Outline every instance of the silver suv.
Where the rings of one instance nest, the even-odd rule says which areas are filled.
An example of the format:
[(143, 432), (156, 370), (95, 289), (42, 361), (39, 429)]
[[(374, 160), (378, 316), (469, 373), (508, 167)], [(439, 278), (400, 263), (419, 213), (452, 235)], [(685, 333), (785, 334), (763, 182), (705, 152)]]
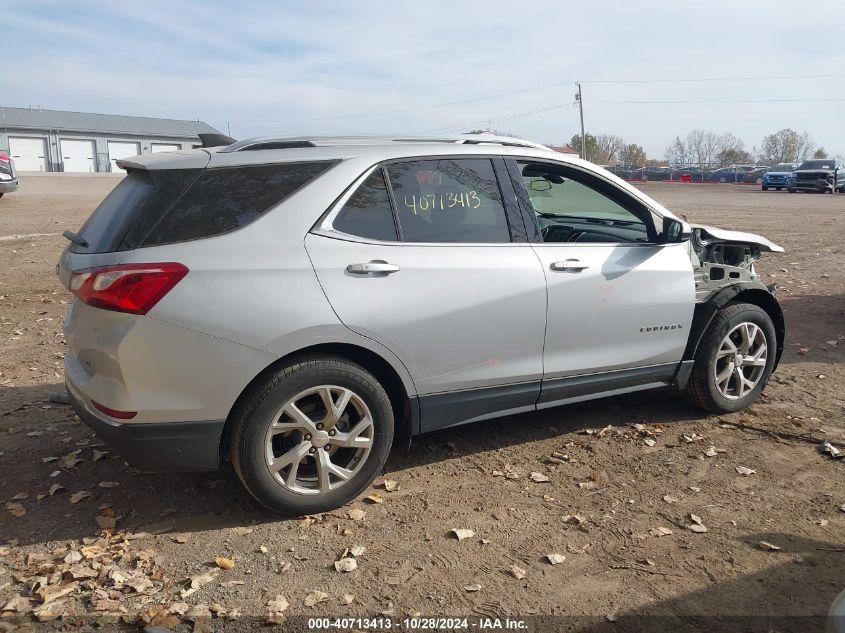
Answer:
[(67, 389), (78, 415), (135, 466), (148, 470), (209, 470), (228, 457), (248, 491), (266, 507), (288, 514), (308, 514), (335, 508), (359, 495), (382, 469), (392, 445), (435, 429), (606, 396), (668, 386), (683, 390), (693, 403), (710, 411), (737, 411), (755, 402), (780, 358), (784, 337), (783, 312), (753, 267), (761, 252), (784, 250), (760, 236), (686, 224), (639, 190), (594, 165), (518, 139), (481, 136), (443, 138), (264, 138), (190, 151), (149, 155), (120, 161), (128, 175), (95, 210), (60, 258), (59, 277), (75, 296), (65, 319)]

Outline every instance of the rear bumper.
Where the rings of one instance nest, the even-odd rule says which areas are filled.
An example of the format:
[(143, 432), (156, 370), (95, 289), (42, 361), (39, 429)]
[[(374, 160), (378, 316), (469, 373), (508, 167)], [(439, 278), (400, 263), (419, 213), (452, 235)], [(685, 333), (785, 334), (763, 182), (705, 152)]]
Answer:
[(91, 411), (78, 393), (68, 383), (67, 390), (71, 404), (78, 416), (129, 463), (140, 470), (176, 472), (217, 470), (219, 464), (219, 452), (225, 420), (165, 423), (118, 423), (103, 419)]
[(824, 192), (833, 190), (833, 184), (826, 181), (795, 181), (791, 186), (791, 188), (801, 191), (817, 191)]
[(13, 180), (11, 181), (0, 181), (0, 193), (10, 193), (16, 191), (18, 187), (18, 180)]

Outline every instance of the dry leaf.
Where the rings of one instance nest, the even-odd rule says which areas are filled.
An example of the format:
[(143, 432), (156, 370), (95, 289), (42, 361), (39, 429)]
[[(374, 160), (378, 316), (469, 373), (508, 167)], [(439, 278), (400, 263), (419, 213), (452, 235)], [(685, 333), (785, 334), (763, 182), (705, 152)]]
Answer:
[(216, 578), (218, 572), (216, 569), (208, 572), (196, 575), (191, 577), (186, 581), (186, 585), (184, 589), (180, 591), (180, 596), (184, 599), (195, 593), (204, 585), (210, 583)]
[(643, 443), (650, 447), (654, 447), (656, 445), (656, 441), (654, 439), (650, 438), (643, 438)]
[(119, 482), (109, 481), (100, 481), (98, 485), (102, 488), (107, 489), (117, 487), (120, 485)]
[(50, 487), (48, 492), (49, 496), (53, 496), (58, 492), (65, 490), (65, 487), (60, 484), (54, 484)]
[(70, 504), (76, 504), (83, 500), (89, 499), (93, 496), (90, 492), (86, 491), (80, 491), (75, 493), (70, 496)]
[(92, 452), (91, 457), (92, 461), (96, 462), (108, 455), (108, 452), (102, 451), (100, 451), (96, 449), (92, 449)]
[(509, 572), (511, 576), (518, 580), (523, 580), (526, 576), (526, 571), (516, 565), (510, 565)]
[(354, 508), (349, 510), (348, 514), (349, 518), (355, 521), (362, 521), (367, 513), (363, 510), (356, 508)]
[(328, 595), (321, 591), (317, 590), (313, 590), (307, 594), (304, 600), (304, 605), (308, 607), (312, 607), (328, 599)]
[(29, 498), (29, 493), (25, 492), (21, 492), (12, 497), (12, 501), (14, 501), (25, 500)]
[(353, 557), (344, 557), (334, 562), (334, 566), (337, 572), (350, 572), (356, 570), (358, 565), (356, 559)]
[(184, 544), (188, 542), (191, 537), (191, 533), (180, 533), (173, 536), (173, 541), (180, 544)]
[(717, 456), (718, 452), (715, 446), (711, 446), (704, 452), (705, 456), (709, 457), (713, 457)]
[(110, 529), (116, 527), (117, 519), (116, 517), (97, 515), (95, 519), (98, 525), (102, 529)]
[(148, 579), (144, 577), (139, 577), (137, 578), (133, 578), (126, 581), (125, 585), (131, 588), (138, 593), (144, 593), (153, 586), (153, 583)]
[(267, 616), (267, 624), (281, 624), (284, 619), (283, 613), (289, 606), (287, 599), (282, 595), (278, 595), (272, 600), (268, 601), (267, 606), (268, 611)]
[(347, 593), (342, 596), (341, 602), (346, 605), (352, 604), (355, 598), (356, 597), (352, 594)]
[(382, 487), (388, 492), (391, 492), (399, 490), (399, 483), (394, 480), (385, 480), (379, 485)]
[(658, 527), (650, 529), (649, 532), (652, 536), (659, 537), (673, 534), (673, 531), (671, 529), (664, 527)]
[(695, 533), (704, 533), (708, 532), (708, 530), (705, 525), (697, 524), (693, 524), (689, 526), (688, 527), (689, 530)]
[(74, 581), (63, 585), (59, 584), (42, 587), (35, 593), (42, 601), (45, 604), (67, 595), (75, 591), (80, 583)]
[(561, 554), (553, 553), (548, 555), (547, 553), (546, 558), (551, 565), (556, 565), (561, 563), (565, 561), (566, 557)]
[(223, 557), (218, 557), (214, 559), (216, 564), (220, 569), (227, 570), (232, 570), (235, 566), (235, 560)]
[(689, 486), (689, 490), (693, 491), (693, 492), (697, 493), (701, 491), (701, 488), (694, 486)]
[(177, 615), (184, 615), (188, 611), (189, 607), (188, 603), (182, 602), (176, 602), (171, 605), (168, 609), (169, 613)]
[(71, 565), (81, 562), (83, 557), (81, 553), (77, 551), (70, 551), (63, 559), (66, 564)]
[(74, 565), (66, 570), (65, 575), (74, 580), (95, 578), (99, 576), (99, 572), (85, 565)]
[(767, 551), (780, 551), (782, 548), (766, 541), (760, 541), (759, 544), (760, 548)]
[(471, 584), (473, 585), (468, 585), (463, 587), (463, 590), (467, 592), (477, 592), (481, 590), (482, 589), (482, 585), (478, 584)]
[(240, 536), (244, 536), (249, 534), (253, 532), (253, 528), (245, 527), (236, 527), (231, 530), (237, 535)]
[(265, 545), (260, 545), (258, 549), (259, 553), (263, 554), (267, 554), (269, 550), (268, 549)]
[(537, 472), (530, 472), (530, 478), (532, 482), (539, 483), (545, 483), (550, 481), (549, 477), (541, 473)]
[(467, 538), (470, 538), (474, 536), (474, 531), (470, 529), (451, 529), (448, 533), (455, 536), (459, 542)]
[(382, 504), (384, 501), (382, 495), (376, 493), (371, 495), (367, 496), (364, 500), (373, 504)]
[(13, 515), (17, 517), (23, 517), (27, 512), (25, 508), (22, 504), (18, 503), (7, 502), (6, 505), (7, 510)]
[(30, 611), (30, 603), (28, 599), (20, 595), (15, 595), (7, 601), (3, 605), (0, 611), (23, 613)]
[(678, 499), (670, 495), (665, 495), (664, 494), (663, 499), (666, 503), (674, 503), (678, 502)]
[(752, 469), (742, 466), (739, 466), (735, 467), (737, 473), (738, 473), (743, 476), (747, 476), (755, 473), (756, 471)]

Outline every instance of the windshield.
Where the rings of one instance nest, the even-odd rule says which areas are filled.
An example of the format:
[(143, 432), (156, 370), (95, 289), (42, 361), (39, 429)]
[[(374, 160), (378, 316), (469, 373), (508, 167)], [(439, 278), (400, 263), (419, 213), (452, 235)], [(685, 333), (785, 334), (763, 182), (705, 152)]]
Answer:
[(794, 166), (791, 164), (783, 163), (777, 165), (770, 169), (771, 172), (791, 172), (794, 170)]
[(834, 169), (833, 160), (829, 159), (823, 160), (812, 160), (806, 161), (798, 168), (801, 170), (814, 170), (819, 169), (830, 170)]

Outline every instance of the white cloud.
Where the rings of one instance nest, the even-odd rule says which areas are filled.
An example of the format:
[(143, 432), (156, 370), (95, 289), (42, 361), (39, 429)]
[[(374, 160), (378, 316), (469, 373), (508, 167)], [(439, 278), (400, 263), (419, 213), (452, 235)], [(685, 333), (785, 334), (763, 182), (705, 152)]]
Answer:
[[(15, 58), (0, 78), (3, 104), (185, 118), (200, 118), (222, 129), (229, 120), (237, 137), (268, 133), (338, 133), (427, 130), (485, 121), (571, 102), (575, 88), (566, 86), (440, 108), (358, 118), (332, 118), (344, 115), (407, 109), (577, 80), (820, 74), (845, 69), (835, 29), (796, 29), (789, 17), (795, 5), (784, 2), (634, 3), (488, 2), (313, 2), (305, 4), (256, 2), (247, 5), (153, 0), (140, 4), (103, 1), (93, 4), (29, 3), (3, 9), (8, 48)], [(586, 124), (591, 131), (619, 134), (659, 156), (673, 135), (698, 127), (735, 133), (751, 148), (767, 133), (785, 126), (807, 131), (830, 150), (845, 152), (845, 102), (799, 102), (739, 104), (618, 104), (611, 101), (770, 99), (845, 97), (843, 77), (836, 79), (628, 84), (585, 83)], [(577, 111), (562, 108), (497, 123), (496, 127), (540, 141), (559, 142), (577, 131)]]

